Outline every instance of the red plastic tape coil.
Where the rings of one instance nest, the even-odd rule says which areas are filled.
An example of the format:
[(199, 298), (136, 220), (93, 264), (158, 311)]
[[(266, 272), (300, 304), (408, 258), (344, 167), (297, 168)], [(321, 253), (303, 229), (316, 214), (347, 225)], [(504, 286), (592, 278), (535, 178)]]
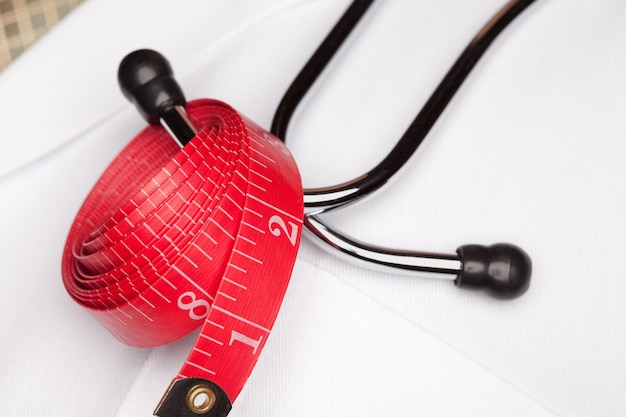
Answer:
[[(149, 347), (170, 343), (203, 326), (193, 348), (170, 389), (179, 381), (193, 381), (182, 394), (187, 400), (176, 399), (174, 407), (180, 416), (185, 405), (192, 408), (190, 415), (209, 415), (215, 402), (215, 391), (222, 390), (230, 403), (235, 400), (252, 370), (272, 328), (290, 278), (300, 241), (303, 214), (302, 185), (294, 160), (280, 141), (223, 103), (211, 100), (199, 100), (186, 105), (190, 117), (202, 130), (181, 150), (161, 127), (147, 127), (117, 156), (98, 181), (84, 202), (69, 233), (62, 260), (63, 281), (70, 295), (121, 341), (132, 346)], [(168, 416), (167, 392), (158, 415)], [(202, 400), (188, 399), (194, 389), (203, 395)], [(198, 381), (207, 381), (209, 389), (203, 391)]]

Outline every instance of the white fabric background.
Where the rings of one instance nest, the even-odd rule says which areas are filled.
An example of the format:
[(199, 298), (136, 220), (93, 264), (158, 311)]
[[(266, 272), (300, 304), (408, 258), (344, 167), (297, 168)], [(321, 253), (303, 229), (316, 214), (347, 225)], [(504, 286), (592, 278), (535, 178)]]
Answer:
[[(372, 272), (352, 266), (304, 241), (286, 302), (262, 358), (231, 414), (237, 416), (348, 415), (621, 416), (626, 414), (625, 284), (621, 274), (626, 230), (626, 190), (624, 186), (626, 83), (626, 5), (622, 1), (538, 0), (490, 49), (442, 117), (402, 177), (376, 198), (328, 217), (356, 237), (390, 246), (452, 253), (460, 244), (510, 241), (527, 249), (535, 264), (530, 292), (514, 302), (501, 302), (479, 293), (459, 291), (447, 282)], [(122, 56), (138, 47), (151, 47), (167, 54), (189, 98), (212, 97), (225, 101), (268, 128), (277, 103), (298, 70), (347, 5), (347, 0), (229, 0), (168, 2), (154, 1), (89, 0), (0, 76), (0, 367), (0, 410), (14, 416), (148, 416), (193, 344), (193, 337), (158, 349), (140, 350), (120, 345), (67, 297), (60, 281), (60, 256), (67, 231), (85, 194), (113, 156), (144, 124), (116, 87), (116, 68)], [(308, 187), (350, 179), (375, 164), (399, 136), (468, 40), (506, 2), (499, 0), (379, 1), (300, 109), (287, 136)]]

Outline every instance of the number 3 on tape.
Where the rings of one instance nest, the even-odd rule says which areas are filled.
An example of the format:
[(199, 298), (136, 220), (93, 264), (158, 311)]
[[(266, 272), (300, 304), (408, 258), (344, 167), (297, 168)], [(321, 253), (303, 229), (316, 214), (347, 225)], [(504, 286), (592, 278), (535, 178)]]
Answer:
[(225, 104), (211, 100), (199, 100), (186, 105), (194, 123), (203, 129), (181, 150), (161, 128), (149, 127), (136, 136), (108, 167), (85, 200), (69, 233), (62, 260), (63, 281), (70, 295), (121, 341), (134, 346), (147, 347), (169, 343), (186, 335), (201, 325), (201, 330), (192, 350), (155, 411), (161, 417), (199, 416), (225, 416), (247, 380), (270, 333), (291, 275), (302, 231), (303, 200), (301, 181), (294, 160), (281, 142)]

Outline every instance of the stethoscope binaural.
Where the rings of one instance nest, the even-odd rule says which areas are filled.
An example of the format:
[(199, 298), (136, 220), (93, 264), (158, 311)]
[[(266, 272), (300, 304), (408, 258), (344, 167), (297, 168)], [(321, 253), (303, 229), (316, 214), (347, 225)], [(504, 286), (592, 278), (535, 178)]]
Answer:
[[(304, 190), (305, 215), (304, 224), (316, 243), (342, 257), (372, 268), (404, 273), (434, 276), (452, 280), (459, 287), (484, 288), (498, 298), (514, 298), (524, 293), (529, 285), (532, 268), (530, 258), (522, 249), (510, 244), (498, 244), (490, 246), (465, 245), (458, 248), (456, 254), (442, 254), (385, 248), (358, 241), (338, 231), (325, 223), (321, 215), (359, 201), (384, 187), (408, 161), (421, 143), (474, 66), (501, 31), (535, 0), (511, 0), (478, 33), (458, 58), (409, 127), (388, 155), (371, 170), (352, 180), (338, 185)], [(118, 76), (120, 85), (126, 97), (136, 105), (143, 117), (151, 123), (163, 125), (182, 146), (198, 132), (186, 116), (184, 94), (174, 79), (168, 62), (158, 53), (148, 50), (140, 50), (129, 54), (120, 65)], [(301, 100), (374, 0), (354, 0), (294, 80), (279, 105), (272, 123), (271, 132), (284, 141), (290, 119)]]

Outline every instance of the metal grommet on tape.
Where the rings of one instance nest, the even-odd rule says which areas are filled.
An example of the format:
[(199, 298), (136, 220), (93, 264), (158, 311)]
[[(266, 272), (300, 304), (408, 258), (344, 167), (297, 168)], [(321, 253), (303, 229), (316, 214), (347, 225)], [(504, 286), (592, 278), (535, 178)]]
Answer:
[(174, 381), (161, 401), (154, 413), (156, 415), (160, 417), (224, 417), (230, 412), (232, 405), (226, 393), (216, 384), (210, 381), (199, 378), (187, 378)]
[(187, 407), (193, 412), (197, 414), (204, 414), (211, 410), (216, 403), (216, 394), (211, 388), (203, 384), (199, 384), (192, 387), (189, 391), (187, 397)]

